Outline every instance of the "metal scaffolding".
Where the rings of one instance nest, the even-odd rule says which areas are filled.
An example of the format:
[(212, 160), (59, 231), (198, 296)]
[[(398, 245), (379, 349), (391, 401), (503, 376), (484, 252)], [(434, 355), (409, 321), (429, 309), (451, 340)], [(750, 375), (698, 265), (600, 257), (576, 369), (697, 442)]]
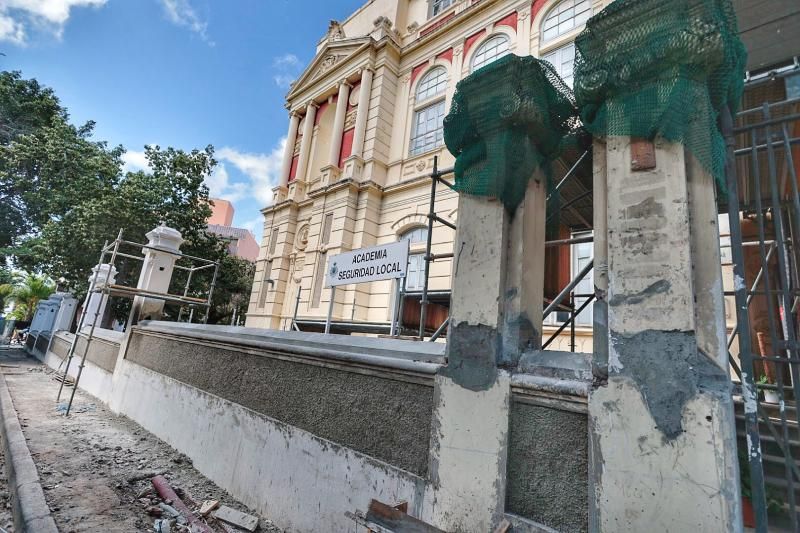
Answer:
[[(81, 357), (77, 375), (70, 395), (65, 414), (69, 415), (74, 396), (80, 380), (90, 345), (104, 304), (112, 297), (134, 298), (138, 296), (181, 305), (181, 311), (188, 306), (192, 311), (196, 308), (205, 308), (204, 324), (207, 319), (219, 270), (219, 262), (176, 252), (166, 252), (164, 249), (123, 239), (123, 230), (120, 229), (117, 238), (110, 243), (106, 241), (101, 251), (99, 260), (83, 306), (78, 326), (67, 356), (62, 361), (62, 365), (66, 360), (66, 367), (59, 388), (56, 401), (59, 402), (84, 324), (92, 294), (100, 294), (100, 300), (96, 308)], [(155, 250), (168, 253), (178, 259), (188, 259), (192, 266), (175, 265), (174, 268), (188, 272), (187, 280), (182, 295), (158, 292), (110, 283), (111, 273), (118, 259), (123, 258), (144, 262), (145, 257), (121, 251), (120, 246), (131, 246), (141, 250)], [(189, 296), (190, 286), (194, 273), (214, 267), (214, 272), (206, 299)], [(98, 287), (98, 279), (102, 265), (109, 265), (105, 272), (105, 280)], [(130, 326), (133, 322), (136, 308), (132, 307), (128, 322)], [(198, 262), (200, 266), (193, 266)]]

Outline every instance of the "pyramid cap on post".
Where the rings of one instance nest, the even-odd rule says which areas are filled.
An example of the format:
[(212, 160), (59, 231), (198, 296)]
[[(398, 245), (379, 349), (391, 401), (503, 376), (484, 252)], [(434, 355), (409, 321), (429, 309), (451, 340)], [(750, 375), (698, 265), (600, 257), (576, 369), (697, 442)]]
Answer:
[(163, 223), (146, 234), (148, 240), (148, 246), (160, 249), (169, 252), (178, 253), (180, 248), (184, 241), (180, 232), (176, 229), (168, 227)]

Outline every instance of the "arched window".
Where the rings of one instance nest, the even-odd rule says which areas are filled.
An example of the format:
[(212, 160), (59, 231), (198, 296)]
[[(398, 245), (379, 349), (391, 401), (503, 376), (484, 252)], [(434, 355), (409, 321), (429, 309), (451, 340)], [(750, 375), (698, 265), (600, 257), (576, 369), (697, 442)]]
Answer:
[[(424, 253), (409, 254), (409, 259), (405, 283), (405, 291), (415, 291), (422, 290), (424, 283), (424, 276), (425, 266)], [(409, 240), (411, 245), (426, 243), (428, 235), (428, 227), (421, 226), (407, 231), (400, 236), (399, 240)]]
[(415, 104), (410, 143), (410, 155), (417, 155), (433, 149), (443, 144), (443, 120), (446, 113), (445, 104), (445, 93), (448, 81), (447, 69), (438, 65), (426, 73), (419, 82), (415, 94)]
[(591, 16), (592, 12), (590, 0), (562, 0), (548, 12), (542, 24), (541, 37), (542, 42), (549, 41), (574, 29), (584, 24)]
[(425, 243), (427, 242), (428, 228), (424, 226), (420, 226), (409, 230), (405, 232), (400, 236), (399, 240), (409, 240), (412, 245), (416, 244)]
[(420, 81), (416, 90), (416, 97), (418, 102), (424, 100), (431, 98), (443, 93), (446, 89), (448, 78), (446, 69), (441, 66), (437, 66), (429, 71)]
[(556, 71), (563, 80), (569, 87), (573, 87), (574, 75), (574, 69), (575, 47), (574, 42), (546, 53), (542, 55), (542, 59), (551, 63), (554, 67)]
[(508, 36), (501, 34), (489, 38), (480, 45), (473, 56), (470, 71), (472, 72), (508, 54), (509, 52), (510, 40)]

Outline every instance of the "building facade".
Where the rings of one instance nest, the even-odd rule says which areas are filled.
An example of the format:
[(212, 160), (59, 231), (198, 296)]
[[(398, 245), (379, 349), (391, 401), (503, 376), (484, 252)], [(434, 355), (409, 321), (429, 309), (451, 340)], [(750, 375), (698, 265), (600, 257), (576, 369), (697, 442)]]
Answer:
[(229, 201), (218, 199), (210, 199), (210, 205), (212, 213), (208, 220), (207, 231), (228, 242), (228, 253), (233, 256), (255, 262), (259, 254), (259, 246), (250, 230), (232, 226), (235, 209)]
[[(316, 56), (287, 94), (288, 130), (280, 185), (273, 190), (273, 204), (264, 209), (265, 220), (263, 237), (247, 319), (248, 327), (288, 328), (295, 313), (304, 329), (315, 329), (328, 313), (331, 290), (323, 286), (327, 258), (343, 251), (409, 239), (411, 254), (404, 306), (405, 325), (414, 330), (413, 318), (419, 309), (418, 292), (422, 289), (432, 171), (435, 157), (440, 168), (451, 167), (454, 159), (443, 145), (442, 122), (459, 81), (476, 69), (507, 54), (533, 55), (550, 61), (565, 81), (571, 84), (574, 55), (573, 41), (590, 16), (610, 2), (606, 0), (460, 0), (371, 0), (343, 22), (332, 21), (326, 35), (318, 43)], [(387, 333), (397, 292), (391, 280), (343, 287), (336, 291), (331, 317), (343, 330)], [(432, 303), (426, 325), (430, 330), (446, 318), (449, 299), (451, 260), (431, 262), (429, 287)], [(434, 208), (439, 217), (456, 224), (457, 194), (440, 185)], [(432, 231), (432, 254), (452, 252), (453, 230), (438, 222)], [(587, 261), (576, 248), (565, 257), (568, 271)]]

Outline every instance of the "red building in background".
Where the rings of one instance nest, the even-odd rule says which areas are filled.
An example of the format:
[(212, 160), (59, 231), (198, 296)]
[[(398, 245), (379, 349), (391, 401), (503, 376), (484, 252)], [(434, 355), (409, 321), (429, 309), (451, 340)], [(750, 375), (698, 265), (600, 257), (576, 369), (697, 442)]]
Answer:
[(232, 224), (235, 209), (229, 201), (218, 199), (211, 199), (210, 204), (212, 210), (212, 214), (208, 220), (208, 232), (216, 235), (229, 242), (228, 250), (231, 255), (255, 262), (258, 256), (259, 250), (259, 246), (251, 232), (244, 228), (233, 227)]

